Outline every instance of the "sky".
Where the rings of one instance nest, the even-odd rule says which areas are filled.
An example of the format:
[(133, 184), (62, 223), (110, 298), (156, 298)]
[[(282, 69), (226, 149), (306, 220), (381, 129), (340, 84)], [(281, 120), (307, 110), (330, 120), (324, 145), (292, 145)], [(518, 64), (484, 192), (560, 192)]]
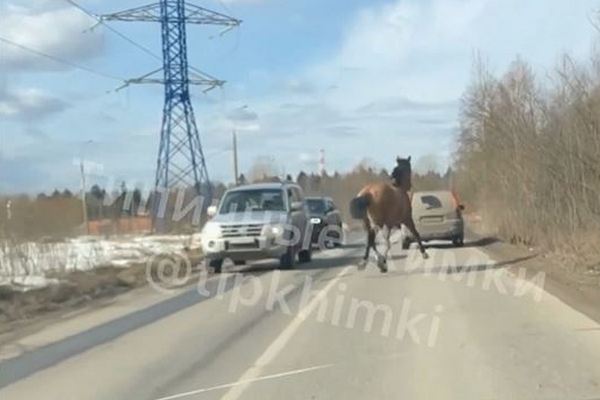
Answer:
[[(248, 170), (256, 158), (270, 157), (284, 173), (317, 172), (320, 148), (325, 150), (327, 171), (347, 171), (365, 159), (379, 166), (391, 168), (397, 155), (414, 157), (417, 169), (436, 166), (443, 171), (450, 163), (458, 127), (460, 99), (470, 81), (474, 56), (481, 55), (495, 74), (501, 74), (518, 56), (530, 64), (540, 79), (547, 79), (564, 52), (585, 61), (598, 36), (589, 19), (600, 6), (597, 0), (236, 0), (199, 0), (194, 3), (244, 20), (241, 27), (223, 34), (220, 27), (188, 25), (189, 64), (227, 82), (224, 87), (205, 93), (198, 86), (192, 89), (193, 103), (211, 180), (232, 181), (231, 131), (237, 130), (241, 172)], [(125, 180), (129, 186), (150, 187), (155, 173), (164, 90), (160, 85), (133, 85), (116, 92), (125, 79), (138, 77), (161, 66), (161, 61), (136, 47), (64, 0), (0, 0), (0, 37), (91, 70), (85, 71), (31, 54), (0, 41), (0, 193), (34, 193), (66, 188), (76, 190), (80, 184), (79, 160), (84, 158), (89, 181), (111, 187)], [(160, 55), (160, 25), (146, 22), (108, 22), (109, 26)], [(97, 14), (114, 12), (148, 3), (140, 0), (78, 0), (79, 5)]]

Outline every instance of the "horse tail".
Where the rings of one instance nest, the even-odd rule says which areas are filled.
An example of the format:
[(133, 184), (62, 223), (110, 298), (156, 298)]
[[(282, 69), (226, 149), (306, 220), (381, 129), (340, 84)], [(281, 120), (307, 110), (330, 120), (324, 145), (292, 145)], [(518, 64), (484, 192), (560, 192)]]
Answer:
[(370, 194), (366, 193), (356, 197), (351, 200), (350, 205), (350, 212), (353, 219), (364, 220), (367, 216), (367, 209), (370, 203)]

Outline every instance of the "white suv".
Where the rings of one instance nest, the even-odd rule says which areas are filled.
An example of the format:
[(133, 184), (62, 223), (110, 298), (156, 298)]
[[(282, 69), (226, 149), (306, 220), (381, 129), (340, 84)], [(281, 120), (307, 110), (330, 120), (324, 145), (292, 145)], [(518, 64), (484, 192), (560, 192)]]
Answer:
[(310, 226), (302, 189), (296, 184), (285, 182), (247, 185), (228, 190), (224, 195), (218, 207), (209, 207), (208, 213), (211, 218), (204, 227), (201, 233), (202, 247), (207, 264), (217, 273), (221, 272), (224, 259), (229, 258), (237, 264), (250, 260), (273, 258), (279, 259), (281, 268), (292, 268), (297, 254), (300, 262), (310, 262), (312, 255), (310, 236), (307, 236), (307, 230)]

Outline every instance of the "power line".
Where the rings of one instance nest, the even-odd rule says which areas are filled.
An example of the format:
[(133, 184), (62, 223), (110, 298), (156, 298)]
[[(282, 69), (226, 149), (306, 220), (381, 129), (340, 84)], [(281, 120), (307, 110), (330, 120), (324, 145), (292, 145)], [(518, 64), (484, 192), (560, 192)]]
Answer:
[(124, 81), (124, 79), (116, 76), (101, 72), (79, 64), (74, 63), (29, 47), (24, 45), (5, 38), (0, 36), (0, 41), (7, 44), (38, 56), (46, 58), (58, 63), (80, 70), (105, 78), (120, 81)]
[[(63, 0), (68, 3), (93, 19), (98, 23), (91, 28), (92, 30), (96, 25), (101, 25), (127, 42), (136, 47), (145, 53), (154, 58), (162, 62), (162, 57), (147, 47), (137, 42), (113, 27), (105, 23), (103, 19), (99, 16), (88, 10), (73, 0)], [(189, 65), (189, 69), (201, 75), (208, 75), (199, 69)]]
[(101, 17), (97, 15), (83, 7), (73, 0), (63, 0), (65, 1), (93, 19), (97, 21), (97, 25), (103, 25), (107, 29), (129, 43), (134, 46), (141, 50), (152, 57), (158, 60), (163, 60), (160, 56), (147, 47), (135, 41), (124, 34), (118, 30), (107, 24), (103, 21)]

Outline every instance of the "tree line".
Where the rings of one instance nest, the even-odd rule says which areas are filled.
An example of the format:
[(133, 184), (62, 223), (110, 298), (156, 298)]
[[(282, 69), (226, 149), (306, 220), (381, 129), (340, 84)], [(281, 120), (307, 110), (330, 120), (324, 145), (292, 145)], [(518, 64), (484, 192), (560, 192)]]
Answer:
[[(83, 205), (80, 193), (74, 193), (67, 189), (61, 191), (57, 189), (49, 194), (42, 193), (32, 197), (24, 195), (10, 198), (0, 198), (0, 235), (6, 235), (19, 240), (33, 240), (59, 238), (77, 235), (85, 232), (83, 225)], [(344, 217), (349, 218), (347, 206), (350, 200), (366, 184), (373, 181), (390, 179), (387, 171), (362, 163), (348, 172), (321, 175), (301, 171), (295, 178), (288, 175), (287, 180), (295, 181), (303, 188), (307, 195), (329, 196), (334, 199)], [(139, 188), (129, 189), (123, 183), (119, 189), (109, 192), (98, 185), (92, 185), (85, 195), (88, 221), (111, 220), (116, 223), (119, 219), (143, 215), (149, 217), (153, 194), (143, 193)], [(441, 175), (435, 172), (414, 176), (413, 183), (415, 189), (433, 189), (449, 187), (451, 176), (451, 169), (445, 174)], [(169, 195), (165, 220), (167, 222), (166, 231), (178, 232), (199, 230), (191, 222), (191, 214), (180, 220), (174, 221), (169, 216), (175, 212), (177, 193)], [(247, 174), (239, 177), (239, 184), (267, 181), (278, 181), (283, 179), (277, 169), (269, 169), (262, 164), (250, 168)], [(219, 199), (228, 187), (222, 183), (215, 183), (212, 188), (214, 198)], [(197, 194), (191, 188), (185, 191), (184, 208)]]

